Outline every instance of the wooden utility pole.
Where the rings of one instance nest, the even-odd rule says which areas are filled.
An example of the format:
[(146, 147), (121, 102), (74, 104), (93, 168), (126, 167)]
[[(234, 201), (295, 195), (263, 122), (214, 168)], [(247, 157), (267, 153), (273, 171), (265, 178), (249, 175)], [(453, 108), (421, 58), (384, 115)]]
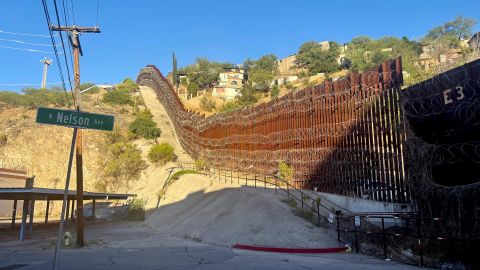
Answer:
[[(82, 33), (100, 33), (100, 29), (97, 27), (62, 26), (55, 26), (51, 25), (50, 27), (52, 31), (68, 31), (71, 44), (73, 48), (74, 68), (74, 75), (75, 87), (74, 91), (76, 108), (78, 111), (83, 110), (80, 91), (80, 70), (79, 59), (82, 54), (83, 57), (79, 36)], [(82, 146), (82, 134), (81, 129), (78, 128), (76, 140), (76, 156), (77, 194), (77, 211), (76, 228), (77, 226), (76, 244), (79, 248), (84, 246), (84, 228), (83, 205), (83, 169)]]

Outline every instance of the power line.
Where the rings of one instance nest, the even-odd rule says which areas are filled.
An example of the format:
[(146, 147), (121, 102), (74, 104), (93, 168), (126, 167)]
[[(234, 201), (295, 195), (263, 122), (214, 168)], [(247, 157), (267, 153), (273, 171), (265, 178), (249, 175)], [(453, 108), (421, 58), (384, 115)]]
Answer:
[[(0, 86), (33, 86), (40, 85), (42, 84), (34, 83), (15, 83), (17, 84), (13, 83), (14, 84), (8, 83), (0, 83)], [(57, 85), (62, 83), (61, 80), (60, 82), (46, 83), (48, 85)]]
[(101, 0), (97, 0), (97, 9), (96, 22), (96, 26), (98, 26), (99, 11), (99, 1)]
[[(71, 81), (70, 75), (71, 75), (68, 63), (65, 47), (65, 45), (62, 32), (60, 32), (61, 45), (63, 50), (65, 63), (67, 70), (68, 78), (70, 86), (71, 91), (72, 93), (72, 97), (74, 97), (72, 84)], [(58, 8), (56, 0), (53, 0), (55, 11), (57, 22), (57, 23), (60, 27), (60, 24), (61, 26), (60, 19), (58, 11)], [(52, 30), (50, 29), (51, 23), (49, 23), (49, 30), (52, 34)], [(44, 1), (46, 0), (41, 0)], [(71, 58), (71, 53), (70, 56)]]
[(0, 44), (0, 48), (8, 49), (19, 50), (32, 52), (43, 53), (52, 54), (53, 52), (44, 51), (40, 50), (32, 49), (21, 48), (6, 46), (1, 46)]
[(73, 0), (70, 0), (71, 6), (71, 12), (73, 19), (73, 23), (76, 24), (75, 20), (75, 16), (74, 9)]
[[(12, 32), (0, 30), (0, 33), (6, 34), (17, 35), (27, 36), (34, 37), (47, 37), (45, 38), (51, 37), (46, 35), (32, 34), (22, 33)], [(54, 36), (56, 36), (55, 34)]]
[[(67, 1), (63, 0), (62, 1), (62, 7), (63, 11), (64, 19), (66, 25), (70, 25), (69, 18), (68, 3), (66, 4), (65, 2)], [(68, 47), (69, 55), (70, 65), (73, 66), (72, 53), (72, 47), (71, 42), (68, 42)], [(73, 12), (73, 7), (72, 9), (72, 14)]]
[[(0, 38), (0, 41), (14, 42), (17, 43), (30, 45), (39, 46), (47, 46), (49, 47), (53, 45), (49, 44), (35, 43), (33, 43), (27, 42), (19, 40), (5, 39)], [(58, 44), (57, 46), (59, 46)]]
[[(68, 98), (68, 93), (67, 93), (65, 81), (62, 68), (58, 54), (57, 48), (53, 32), (50, 28), (51, 23), (50, 16), (48, 11), (48, 7), (46, 1), (47, 0), (42, 0), (42, 2), (47, 23), (49, 31), (52, 44), (54, 49), (55, 55), (56, 60), (62, 83), (63, 89), (66, 95), (67, 99), (67, 103), (70, 108), (71, 105)], [(68, 77), (70, 85), (70, 89), (72, 89), (72, 85), (71, 82), (70, 77)], [(73, 93), (72, 91), (71, 94), (74, 101)], [(62, 46), (63, 44), (63, 39), (62, 41)]]

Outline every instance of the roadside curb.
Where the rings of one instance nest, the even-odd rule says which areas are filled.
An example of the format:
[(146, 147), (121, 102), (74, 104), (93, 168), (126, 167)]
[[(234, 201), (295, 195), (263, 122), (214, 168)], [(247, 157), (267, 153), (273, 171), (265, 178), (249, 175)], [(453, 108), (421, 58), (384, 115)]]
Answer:
[(282, 253), (308, 254), (336, 253), (345, 252), (349, 247), (339, 247), (317, 248), (290, 248), (272, 247), (254, 246), (248, 245), (236, 244), (231, 247), (237, 249), (247, 250), (254, 251), (271, 252)]

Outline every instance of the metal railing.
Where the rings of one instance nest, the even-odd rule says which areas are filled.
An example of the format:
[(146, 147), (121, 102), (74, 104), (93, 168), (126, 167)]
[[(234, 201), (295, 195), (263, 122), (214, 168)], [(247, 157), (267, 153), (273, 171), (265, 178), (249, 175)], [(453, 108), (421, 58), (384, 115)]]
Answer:
[[(450, 218), (422, 217), (416, 213), (356, 213), (358, 214), (336, 216), (338, 236), (338, 241), (351, 244), (355, 252), (365, 253), (382, 258), (419, 266), (438, 267), (442, 256), (446, 254), (454, 254), (467, 263), (473, 259), (472, 255), (475, 251), (480, 240), (480, 219), (462, 219)], [(410, 251), (402, 254), (406, 250)]]
[[(320, 224), (322, 220), (334, 227), (333, 221), (328, 219), (328, 213), (335, 216), (335, 211), (322, 204), (320, 200), (315, 199), (303, 191), (295, 187), (277, 175), (252, 172), (248, 172), (230, 168), (226, 168), (214, 165), (209, 165), (199, 170), (198, 169), (195, 163), (181, 162), (177, 162), (177, 166), (187, 169), (191, 169), (196, 170), (220, 182), (233, 184), (235, 183), (241, 185), (267, 189), (268, 188), (273, 188), (276, 195), (279, 190), (287, 194), (287, 200), (291, 199), (300, 204), (302, 209), (306, 209), (312, 211), (317, 217), (318, 224)], [(321, 214), (321, 209), (325, 211), (327, 215)]]

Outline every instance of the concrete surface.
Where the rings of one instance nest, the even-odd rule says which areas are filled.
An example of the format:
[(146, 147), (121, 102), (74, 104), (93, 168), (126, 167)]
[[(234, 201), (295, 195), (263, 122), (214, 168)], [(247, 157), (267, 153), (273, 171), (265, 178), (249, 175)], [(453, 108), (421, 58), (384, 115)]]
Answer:
[[(327, 269), (331, 270), (344, 269), (360, 270), (365, 269), (373, 270), (380, 269), (416, 269), (417, 267), (382, 260), (354, 254), (301, 255), (279, 254), (233, 250), (229, 247), (211, 246), (193, 246), (161, 247), (140, 249), (130, 248), (102, 249), (62, 250), (60, 254), (59, 269), (181, 269), (271, 269), (284, 270)], [(45, 251), (18, 251), (0, 250), (0, 269), (52, 269), (53, 250)]]

